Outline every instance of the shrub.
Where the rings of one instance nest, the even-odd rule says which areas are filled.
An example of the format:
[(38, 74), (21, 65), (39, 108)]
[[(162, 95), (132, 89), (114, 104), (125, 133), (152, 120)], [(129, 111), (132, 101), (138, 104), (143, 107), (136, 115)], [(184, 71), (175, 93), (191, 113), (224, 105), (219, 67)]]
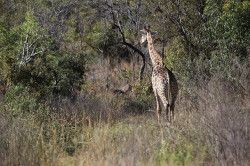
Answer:
[[(33, 13), (33, 12), (28, 11), (26, 15), (25, 20), (22, 24), (12, 29), (8, 32), (2, 28), (2, 37), (8, 34), (16, 34), (14, 35), (8, 35), (8, 42), (6, 39), (4, 57), (2, 61), (1, 61), (6, 67), (1, 70), (5, 80), (7, 80), (9, 84), (19, 85), (20, 84), (25, 87), (29, 88), (29, 92), (41, 100), (46, 100), (60, 97), (58, 96), (75, 98), (77, 90), (79, 91), (84, 81), (86, 67), (85, 62), (85, 54), (75, 54), (61, 51), (53, 48), (53, 41), (45, 30), (41, 27)], [(11, 43), (14, 39), (16, 39), (15, 43)], [(13, 46), (15, 49), (11, 49)]]

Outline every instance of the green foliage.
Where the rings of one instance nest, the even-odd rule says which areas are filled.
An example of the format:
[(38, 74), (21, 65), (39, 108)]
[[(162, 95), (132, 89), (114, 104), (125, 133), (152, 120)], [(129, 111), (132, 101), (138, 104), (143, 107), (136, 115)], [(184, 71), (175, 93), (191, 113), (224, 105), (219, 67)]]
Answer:
[(13, 87), (7, 91), (3, 105), (5, 107), (1, 108), (1, 111), (7, 110), (14, 116), (22, 116), (22, 115), (27, 113), (31, 113), (34, 111), (38, 110), (39, 106), (37, 103), (35, 98), (29, 94), (29, 90), (23, 86), (21, 85), (13, 86)]
[[(174, 164), (175, 165), (189, 165), (193, 159), (193, 148), (192, 144), (179, 142), (178, 143), (177, 145), (170, 145), (168, 141), (167, 143), (164, 144), (159, 151), (158, 156), (157, 156), (159, 164), (157, 165), (161, 165), (161, 163), (165, 163), (165, 162)], [(175, 147), (170, 147), (173, 146)]]
[(136, 93), (136, 97), (137, 96), (139, 101), (145, 104), (149, 102), (152, 99), (150, 93), (151, 95), (152, 89), (152, 88), (150, 84), (149, 85), (147, 81), (143, 82), (139, 83), (141, 84), (137, 84), (134, 86), (134, 90), (132, 90)]
[(240, 2), (236, 1), (229, 1), (224, 4), (223, 8), (223, 12), (221, 16), (221, 20), (224, 25), (224, 30), (225, 32), (223, 34), (226, 41), (228, 41), (229, 47), (232, 46), (236, 45), (240, 46), (245, 47), (249, 44), (250, 36), (250, 9), (250, 2), (248, 1), (244, 1)]
[(205, 11), (209, 18), (209, 20), (207, 24), (211, 38), (211, 39), (216, 41), (219, 45), (219, 47), (224, 47), (224, 49), (232, 49), (236, 47), (236, 48), (240, 46), (244, 47), (247, 46), (250, 39), (250, 26), (249, 28), (250, 22), (249, 23), (250, 17), (250, 5), (249, 1), (242, 1), (242, 2), (231, 0), (233, 1), (227, 1), (220, 5), (218, 5), (215, 1), (211, 0), (212, 1), (208, 1)]
[(181, 80), (181, 82), (187, 82), (190, 78), (190, 72), (191, 66), (190, 68), (191, 63), (190, 58), (186, 51), (182, 42), (183, 42), (180, 38), (176, 38), (172, 40), (167, 47), (164, 54), (165, 56), (164, 63), (168, 69), (170, 69), (177, 73)]
[(15, 56), (15, 55), (17, 52), (16, 47), (17, 49), (17, 45), (16, 41), (18, 38), (18, 34), (17, 34), (12, 31), (10, 31), (8, 27), (5, 23), (1, 22), (0, 23), (0, 78), (4, 80), (8, 80), (8, 77), (10, 73), (11, 64), (13, 63)]
[(109, 58), (111, 66), (115, 66), (115, 64), (119, 64), (122, 60), (128, 62), (132, 61), (131, 60), (131, 55), (130, 51), (127, 47), (122, 44), (122, 40), (119, 34), (114, 29), (110, 28), (111, 29), (106, 30), (101, 33), (96, 33), (97, 36), (96, 37), (98, 36), (99, 40), (97, 45), (99, 49), (103, 51), (103, 55), (107, 58)]
[(33, 12), (27, 12), (25, 19), (25, 20), (22, 24), (12, 28), (7, 27), (7, 26), (2, 23), (1, 26), (0, 34), (1, 38), (4, 43), (1, 43), (1, 52), (0, 50), (1, 58), (1, 62), (3, 67), (0, 72), (4, 79), (10, 82), (10, 73), (12, 65), (16, 64), (21, 63), (23, 57), (21, 57), (22, 52), (24, 47), (24, 43), (25, 39), (29, 40), (29, 44), (36, 41), (35, 45), (36, 44), (38, 45), (36, 49), (40, 49), (46, 40), (44, 42), (44, 38), (40, 28), (35, 18), (32, 13)]
[[(163, 165), (167, 163), (173, 165), (193, 165), (194, 163), (198, 164), (200, 162), (201, 164), (206, 155), (206, 152), (204, 147), (199, 147), (199, 149), (195, 149), (196, 147), (197, 146), (193, 143), (189, 141), (184, 137), (179, 135), (180, 136), (176, 135), (175, 134), (176, 138), (175, 140), (169, 140), (163, 143), (159, 150), (157, 151), (156, 158), (156, 165)], [(200, 158), (198, 160), (194, 159), (196, 158)]]
[(44, 122), (45, 119), (48, 119), (49, 107), (48, 107), (40, 102), (38, 102), (38, 93), (35, 94), (33, 91), (33, 93), (26, 87), (20, 84), (13, 86), (10, 87), (6, 93), (3, 101), (1, 101), (0, 114), (8, 116), (11, 120), (10, 122), (21, 119), (30, 120), (30, 118), (32, 118), (36, 117), (36, 123)]
[[(63, 96), (68, 96), (73, 95), (74, 91), (79, 90), (80, 90), (81, 86), (84, 82), (85, 70), (85, 59), (84, 61), (85, 56), (83, 54), (79, 55), (76, 55), (66, 54), (61, 56), (58, 60), (58, 66), (55, 66), (53, 72), (54, 70), (54, 80), (52, 80), (57, 82), (52, 86), (54, 91)], [(51, 64), (54, 65), (54, 63)]]
[(125, 110), (132, 113), (141, 113), (148, 110), (152, 108), (152, 103), (153, 105), (154, 98), (152, 94), (152, 86), (148, 83), (149, 81), (149, 79), (145, 79), (144, 81), (139, 83), (135, 84), (133, 88), (133, 91), (135, 94), (137, 96), (130, 101), (128, 101), (125, 105)]
[(33, 13), (28, 11), (25, 17), (25, 21), (20, 25), (8, 31), (4, 26), (1, 26), (1, 38), (4, 43), (2, 52), (3, 56), (1, 60), (2, 65), (1, 72), (2, 77), (10, 83), (16, 85), (20, 84), (28, 88), (33, 95), (41, 99), (47, 99), (58, 96), (75, 96), (76, 91), (79, 90), (84, 80), (85, 64), (85, 56), (82, 54), (76, 54), (59, 51), (53, 48), (53, 42), (52, 38), (48, 36), (48, 34), (39, 24)]
[(8, 43), (9, 33), (8, 33), (6, 25), (2, 22), (0, 24), (0, 43), (1, 47), (2, 47)]
[(86, 37), (88, 42), (91, 42), (93, 45), (101, 47), (101, 43), (102, 43), (109, 38), (107, 37), (106, 33), (107, 29), (108, 30), (107, 26), (106, 28), (104, 22), (100, 21), (100, 22), (95, 23), (92, 27), (91, 31), (88, 33)]
[(36, 37), (41, 34), (41, 30), (42, 30), (39, 25), (39, 24), (36, 19), (33, 12), (32, 11), (28, 11), (25, 16), (25, 19), (23, 23), (20, 27), (21, 31), (21, 36), (26, 36), (24, 35), (30, 34), (33, 38), (33, 36)]
[[(237, 80), (236, 75), (238, 69), (237, 65), (244, 65), (247, 60), (247, 47), (249, 46), (250, 36), (249, 26), (250, 6), (249, 1), (222, 1), (208, 0), (204, 6), (204, 20), (200, 22), (190, 20), (189, 23), (183, 22), (184, 27), (194, 36), (189, 36), (189, 32), (187, 35), (188, 39), (196, 46), (197, 55), (190, 51), (189, 50), (190, 48), (182, 36), (174, 37), (169, 41), (165, 51), (165, 62), (166, 66), (174, 71), (178, 76), (182, 83), (187, 83), (189, 84), (195, 82), (195, 77), (209, 78), (216, 73), (222, 73), (226, 79), (230, 79)], [(192, 25), (198, 25), (198, 28), (192, 30)], [(191, 9), (192, 3), (187, 12)], [(190, 18), (182, 18), (187, 20)]]
[(242, 61), (247, 57), (247, 53), (246, 48), (249, 44), (250, 38), (250, 21), (250, 5), (249, 1), (242, 1), (242, 2), (231, 0), (233, 1), (227, 1), (219, 4), (212, 0), (209, 0), (206, 6), (205, 12), (208, 17), (208, 21), (205, 25), (204, 33), (203, 37), (208, 39), (208, 42), (203, 44), (212, 45), (210, 51), (210, 69), (212, 73), (218, 72), (219, 71), (224, 72), (225, 76), (229, 76), (232, 71), (233, 61), (239, 61), (238, 63), (242, 63), (237, 59), (238, 56)]
[(29, 88), (35, 93), (39, 93), (41, 98), (44, 99), (48, 97), (59, 96), (57, 95), (66, 96), (74, 96), (75, 91), (80, 89), (82, 83), (84, 79), (85, 63), (83, 55), (59, 54), (49, 54), (42, 58), (37, 58), (32, 62), (27, 65), (19, 66), (21, 65), (16, 65), (12, 67), (12, 72), (11, 79), (14, 84), (20, 83)]

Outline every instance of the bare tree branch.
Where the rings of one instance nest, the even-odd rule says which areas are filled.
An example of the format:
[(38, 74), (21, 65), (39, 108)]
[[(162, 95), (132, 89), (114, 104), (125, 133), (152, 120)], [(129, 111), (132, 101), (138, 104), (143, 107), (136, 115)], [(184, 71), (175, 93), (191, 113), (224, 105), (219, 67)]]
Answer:
[(20, 65), (26, 64), (30, 62), (35, 56), (44, 52), (44, 49), (38, 50), (37, 49), (37, 43), (36, 45), (37, 41), (38, 43), (39, 37), (34, 40), (34, 41), (30, 43), (32, 44), (29, 44), (30, 40), (29, 38), (29, 34), (27, 34), (24, 41), (22, 50), (20, 58)]
[(121, 21), (119, 19), (118, 12), (115, 11), (112, 5), (111, 3), (111, 5), (107, 3), (106, 4), (107, 6), (110, 10), (110, 12), (112, 16), (114, 27), (117, 28), (122, 38), (122, 44), (128, 47), (141, 56), (142, 60), (142, 64), (140, 70), (140, 76), (139, 74), (140, 82), (143, 78), (144, 72), (146, 64), (146, 57), (144, 53), (142, 51), (132, 44), (128, 42), (127, 41), (125, 36), (124, 31), (121, 25)]

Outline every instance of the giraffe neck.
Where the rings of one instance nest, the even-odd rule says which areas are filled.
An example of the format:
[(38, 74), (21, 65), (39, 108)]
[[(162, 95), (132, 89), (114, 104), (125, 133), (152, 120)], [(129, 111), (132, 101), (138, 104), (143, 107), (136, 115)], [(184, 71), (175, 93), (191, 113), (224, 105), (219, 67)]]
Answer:
[(153, 41), (151, 33), (149, 33), (151, 32), (147, 33), (147, 37), (148, 47), (149, 53), (152, 63), (153, 67), (159, 66), (163, 66), (162, 58), (155, 49), (153, 43)]

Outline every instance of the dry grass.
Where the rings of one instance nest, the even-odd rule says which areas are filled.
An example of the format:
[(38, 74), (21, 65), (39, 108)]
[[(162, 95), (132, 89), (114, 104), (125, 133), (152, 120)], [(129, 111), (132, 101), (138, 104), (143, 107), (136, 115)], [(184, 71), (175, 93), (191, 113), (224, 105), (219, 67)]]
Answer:
[(191, 93), (181, 92), (177, 105), (176, 118), (174, 124), (169, 126), (164, 122), (160, 125), (157, 123), (155, 115), (151, 112), (141, 111), (141, 109), (147, 110), (152, 108), (144, 105), (154, 98), (148, 98), (143, 101), (137, 98), (118, 96), (115, 97), (110, 94), (104, 94), (101, 96), (83, 96), (79, 98), (77, 103), (73, 104), (66, 102), (62, 104), (60, 110), (52, 111), (46, 111), (46, 109), (39, 114), (25, 114), (18, 116), (11, 114), (6, 105), (0, 113), (0, 157), (1, 165), (250, 165), (250, 153), (249, 118), (250, 112), (249, 103), (249, 94), (245, 94), (245, 90), (238, 88), (233, 83), (216, 78), (206, 84), (194, 89)]

